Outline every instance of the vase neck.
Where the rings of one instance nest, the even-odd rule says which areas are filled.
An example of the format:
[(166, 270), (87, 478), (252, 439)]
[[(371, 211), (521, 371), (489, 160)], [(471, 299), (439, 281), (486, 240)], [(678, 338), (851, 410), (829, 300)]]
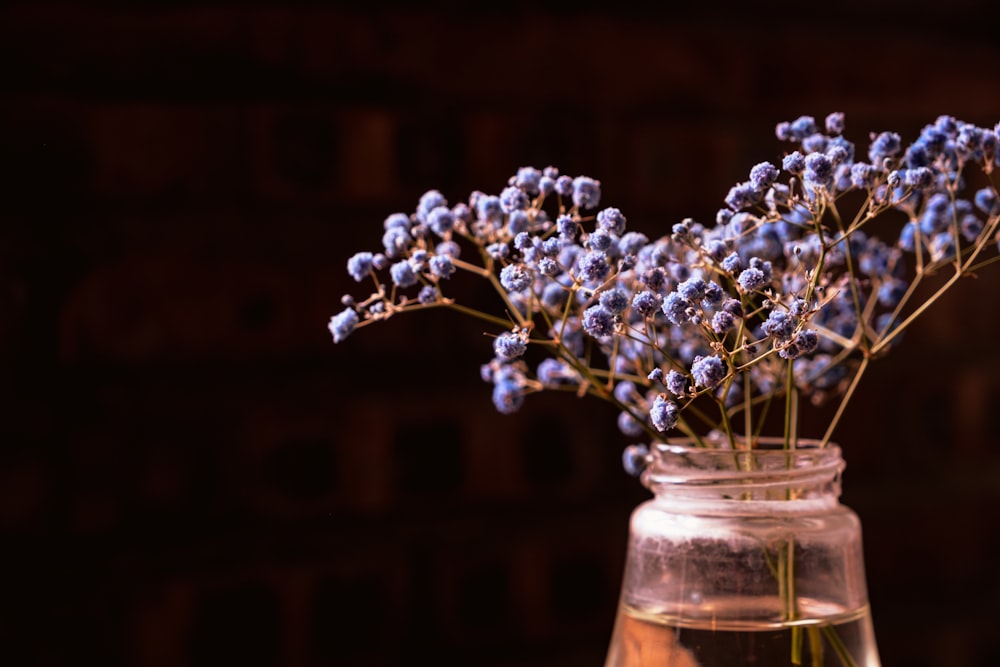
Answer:
[(654, 493), (657, 501), (679, 504), (711, 505), (712, 510), (742, 513), (762, 511), (758, 503), (766, 503), (767, 512), (811, 511), (837, 506), (841, 490), (840, 479), (844, 464), (839, 447), (832, 445), (821, 448), (810, 442), (793, 449), (784, 450), (765, 442), (763, 447), (750, 449), (715, 449), (666, 444), (656, 446), (651, 452), (650, 462), (643, 475), (643, 483)]

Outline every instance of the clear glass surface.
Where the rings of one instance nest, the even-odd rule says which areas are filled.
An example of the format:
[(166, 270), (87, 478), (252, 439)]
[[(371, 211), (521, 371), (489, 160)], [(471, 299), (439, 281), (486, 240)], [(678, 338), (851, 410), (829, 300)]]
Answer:
[(879, 667), (864, 576), (860, 523), (853, 512), (839, 503), (840, 477), (844, 464), (836, 445), (820, 449), (808, 443), (788, 452), (775, 443), (765, 443), (762, 449), (744, 450), (691, 448), (673, 445), (657, 446), (642, 479), (655, 496), (633, 512), (621, 598), (606, 667), (738, 667), (742, 665), (783, 665)]

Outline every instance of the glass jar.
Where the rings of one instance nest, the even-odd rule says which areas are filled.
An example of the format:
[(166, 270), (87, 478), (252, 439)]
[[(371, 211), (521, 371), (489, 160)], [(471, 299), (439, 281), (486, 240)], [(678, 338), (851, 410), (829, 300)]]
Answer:
[(854, 512), (839, 503), (840, 478), (844, 465), (839, 448), (800, 441), (798, 448), (786, 451), (773, 440), (753, 449), (710, 449), (669, 444), (653, 447), (642, 480), (655, 496), (633, 511), (622, 591), (606, 667), (738, 667), (742, 665), (786, 665), (866, 667), (879, 666), (864, 577), (860, 523)]

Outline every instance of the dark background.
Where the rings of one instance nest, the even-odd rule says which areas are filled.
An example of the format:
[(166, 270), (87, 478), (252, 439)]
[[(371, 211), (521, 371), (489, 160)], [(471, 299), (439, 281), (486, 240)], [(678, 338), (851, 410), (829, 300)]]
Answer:
[[(9, 665), (600, 665), (611, 632), (630, 512), (646, 493), (619, 469), (624, 439), (606, 407), (564, 396), (534, 396), (516, 416), (495, 415), (477, 369), (491, 354), (481, 326), (442, 312), (399, 319), (333, 346), (325, 324), (352, 283), (343, 268), (350, 253), (377, 247), (386, 214), (412, 210), (421, 192), (435, 186), (456, 202), (475, 188), (497, 193), (518, 166), (551, 164), (604, 181), (604, 202), (625, 210), (631, 228), (657, 236), (685, 216), (710, 221), (729, 187), (760, 160), (781, 158), (773, 124), (802, 115), (846, 111), (849, 135), (863, 150), (870, 130), (897, 129), (907, 141), (942, 112), (991, 128), (1000, 117), (1000, 57), (994, 12), (967, 0), (899, 5), (847, 0), (836, 3), (755, 3), (738, 13), (713, 6), (651, 11), (634, 4), (578, 3), (570, 10), (521, 1), (472, 12), (456, 2), (355, 7), (279, 2), (156, 5), (24, 3), (0, 10), (0, 525), (0, 656)], [(907, 335), (903, 349), (874, 366), (837, 436), (849, 461), (843, 497), (862, 517), (876, 632), (886, 666), (1000, 665), (997, 631), (1000, 480), (997, 329), (1000, 270), (967, 282)]]

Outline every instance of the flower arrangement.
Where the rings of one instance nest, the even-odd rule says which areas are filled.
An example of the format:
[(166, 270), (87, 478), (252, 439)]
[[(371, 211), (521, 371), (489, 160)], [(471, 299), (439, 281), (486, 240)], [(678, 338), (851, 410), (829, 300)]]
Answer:
[[(534, 391), (556, 390), (600, 397), (619, 409), (618, 426), (626, 436), (644, 441), (625, 449), (625, 469), (637, 474), (648, 459), (648, 445), (678, 435), (704, 446), (753, 447), (774, 405), (784, 405), (783, 440), (785, 449), (797, 447), (799, 403), (840, 400), (820, 444), (827, 444), (869, 363), (890, 350), (909, 326), (960, 279), (997, 260), (1000, 199), (993, 173), (999, 162), (1000, 125), (989, 130), (942, 115), (906, 148), (895, 132), (874, 133), (863, 156), (844, 135), (844, 114), (832, 113), (821, 126), (809, 115), (776, 125), (776, 137), (789, 146), (779, 165), (761, 161), (728, 194), (712, 225), (685, 219), (658, 240), (626, 228), (626, 216), (617, 208), (601, 206), (601, 182), (589, 177), (564, 175), (554, 168), (521, 167), (498, 196), (477, 191), (452, 207), (436, 189), (423, 194), (413, 214), (396, 213), (385, 219), (380, 252), (358, 252), (347, 261), (347, 270), (358, 283), (371, 281), (374, 290), (364, 298), (343, 297), (344, 309), (328, 323), (335, 342), (341, 342), (356, 329), (417, 309), (448, 308), (479, 318), (493, 327), (492, 358), (482, 366), (482, 377), (493, 385), (492, 402), (501, 413), (515, 412)], [(461, 273), (487, 280), (503, 302), (501, 314), (478, 311), (450, 299), (448, 285)], [(925, 298), (925, 282), (937, 287)]]

